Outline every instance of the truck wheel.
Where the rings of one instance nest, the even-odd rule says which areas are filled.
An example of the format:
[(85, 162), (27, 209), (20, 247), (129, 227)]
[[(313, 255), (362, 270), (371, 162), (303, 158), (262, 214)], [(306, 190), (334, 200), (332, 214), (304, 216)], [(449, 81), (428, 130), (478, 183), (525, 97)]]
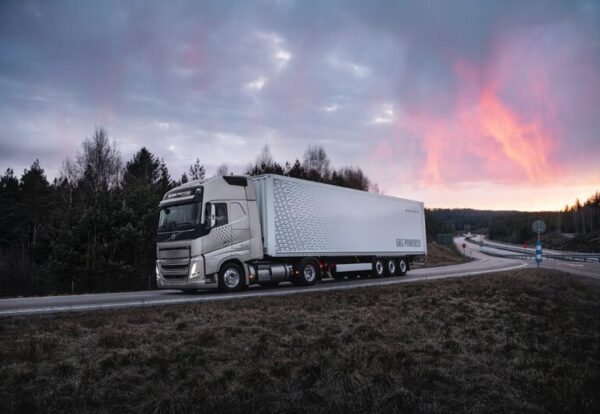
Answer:
[(397, 269), (398, 271), (396, 260), (392, 258), (388, 258), (387, 260), (386, 258), (385, 268), (387, 277), (388, 276), (395, 276), (397, 273)]
[(408, 270), (408, 260), (407, 262), (406, 258), (400, 258), (398, 262), (398, 275), (402, 276), (406, 275), (406, 274)]
[(381, 258), (375, 258), (373, 262), (373, 266), (372, 275), (375, 277), (383, 277), (385, 274), (385, 264), (383, 259)]
[(227, 292), (238, 291), (243, 287), (243, 271), (237, 264), (233, 263), (227, 263), (221, 267), (219, 274), (219, 284), (220, 290)]
[(299, 273), (297, 277), (298, 284), (303, 285), (313, 285), (317, 280), (318, 276), (319, 268), (315, 261), (311, 259), (305, 258), (300, 262), (299, 269)]

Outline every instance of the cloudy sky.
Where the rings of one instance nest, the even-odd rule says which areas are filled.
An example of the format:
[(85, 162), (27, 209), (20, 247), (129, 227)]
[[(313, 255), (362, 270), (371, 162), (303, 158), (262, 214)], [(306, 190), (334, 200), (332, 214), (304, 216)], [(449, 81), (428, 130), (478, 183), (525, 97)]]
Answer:
[(423, 200), (428, 207), (463, 207), (505, 209), (557, 209), (600, 190), (600, 2), (596, 1), (348, 1), (155, 1), (2, 1), (0, 10), (0, 168), (13, 167), (19, 174), (38, 157), (51, 179), (57, 174), (63, 159), (73, 156), (96, 126), (103, 126), (116, 142), (125, 160), (144, 145), (164, 159), (176, 179), (198, 156), (212, 175), (218, 164), (227, 163), (232, 171), (240, 173), (267, 143), (279, 162), (300, 158), (308, 144), (323, 144), (334, 166), (358, 165), (388, 194)]

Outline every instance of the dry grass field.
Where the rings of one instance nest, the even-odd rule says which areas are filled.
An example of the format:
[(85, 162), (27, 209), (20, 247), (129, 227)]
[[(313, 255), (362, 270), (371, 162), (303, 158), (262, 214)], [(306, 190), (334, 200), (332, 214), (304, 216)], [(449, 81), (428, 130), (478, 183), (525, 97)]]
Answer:
[(438, 244), (435, 242), (431, 242), (427, 244), (428, 253), (426, 259), (426, 267), (436, 267), (464, 263), (472, 259), (460, 253), (455, 246), (446, 246)]
[(452, 412), (493, 413), (600, 412), (600, 282), (554, 272), (527, 270), (459, 279), (272, 298), (259, 298), (85, 314), (0, 320), (0, 405), (2, 413), (21, 412), (157, 413), (198, 412), (265, 413)]

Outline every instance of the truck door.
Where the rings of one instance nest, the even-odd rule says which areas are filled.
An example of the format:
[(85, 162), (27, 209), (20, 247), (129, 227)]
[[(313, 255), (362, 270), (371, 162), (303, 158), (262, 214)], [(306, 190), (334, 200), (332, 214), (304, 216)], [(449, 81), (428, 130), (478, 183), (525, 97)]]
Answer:
[(250, 244), (249, 240), (250, 236), (249, 221), (247, 205), (246, 200), (241, 202), (229, 202), (229, 215), (232, 228), (232, 236), (231, 249), (232, 253), (239, 257), (243, 262), (250, 259)]
[[(215, 207), (215, 225), (203, 239), (203, 248), (205, 259), (206, 273), (211, 274), (219, 271), (218, 266), (220, 262), (231, 254), (231, 246), (233, 235), (233, 227), (229, 219), (229, 215), (228, 202), (211, 202)], [(206, 207), (205, 222), (210, 220), (210, 208)]]

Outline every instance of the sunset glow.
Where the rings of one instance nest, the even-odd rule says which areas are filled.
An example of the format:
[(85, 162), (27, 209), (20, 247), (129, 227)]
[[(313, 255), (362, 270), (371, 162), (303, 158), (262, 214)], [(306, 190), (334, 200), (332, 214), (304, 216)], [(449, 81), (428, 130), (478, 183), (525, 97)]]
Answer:
[(98, 4), (93, 14), (83, 4), (62, 2), (4, 2), (0, 14), (0, 122), (0, 168), (21, 171), (38, 158), (51, 179), (57, 175), (64, 158), (73, 156), (83, 139), (102, 125), (116, 141), (125, 160), (144, 145), (164, 160), (176, 178), (198, 157), (212, 174), (223, 163), (239, 174), (267, 143), (278, 162), (295, 161), (311, 143), (323, 145), (334, 167), (357, 165), (388, 194), (423, 200), (430, 207), (557, 209), (600, 190), (600, 4), (594, 1), (518, 2), (506, 8), (502, 2), (465, 2), (448, 9), (444, 5), (416, 2), (393, 8), (385, 2), (309, 2), (267, 1), (262, 5), (209, 3), (168, 5), (157, 1), (139, 7), (119, 2)]

